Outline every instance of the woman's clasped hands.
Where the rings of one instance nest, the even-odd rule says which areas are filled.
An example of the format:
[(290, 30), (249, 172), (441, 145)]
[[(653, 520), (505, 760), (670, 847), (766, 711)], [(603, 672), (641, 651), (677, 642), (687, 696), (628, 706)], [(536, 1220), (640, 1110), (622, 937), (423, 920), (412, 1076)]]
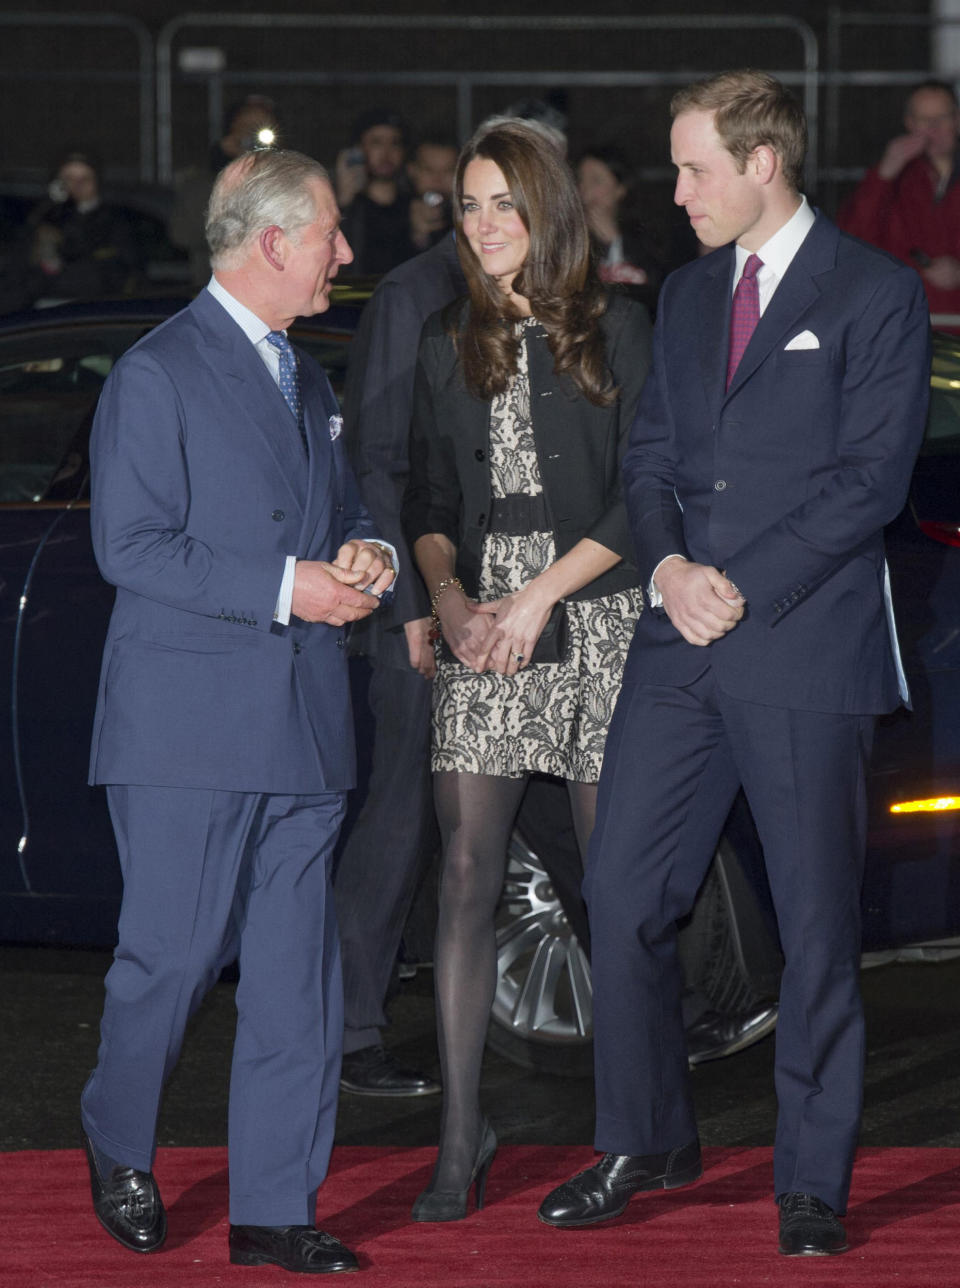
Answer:
[(444, 636), (458, 659), (477, 673), (492, 671), (505, 675), (512, 675), (529, 663), (533, 650), (553, 607), (553, 601), (545, 597), (532, 583), (519, 591), (496, 600), (478, 603), (463, 596), (452, 595), (445, 597), (451, 602), (443, 604), (442, 625)]

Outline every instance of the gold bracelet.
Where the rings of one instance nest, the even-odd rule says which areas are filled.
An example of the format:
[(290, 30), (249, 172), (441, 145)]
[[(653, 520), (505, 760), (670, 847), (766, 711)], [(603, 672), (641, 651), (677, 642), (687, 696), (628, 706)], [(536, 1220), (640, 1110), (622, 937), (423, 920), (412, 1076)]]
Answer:
[(466, 593), (460, 579), (455, 576), (444, 579), (440, 582), (431, 599), (431, 612), (434, 629), (439, 632), (441, 628), (438, 613), (438, 606), (439, 600), (444, 591), (452, 586), (456, 586), (465, 596)]

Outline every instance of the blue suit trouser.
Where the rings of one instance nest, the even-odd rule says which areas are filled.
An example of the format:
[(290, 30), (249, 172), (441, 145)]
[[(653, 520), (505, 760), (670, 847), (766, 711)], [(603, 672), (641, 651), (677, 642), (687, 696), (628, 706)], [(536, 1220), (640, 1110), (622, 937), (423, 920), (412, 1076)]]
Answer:
[(797, 1190), (816, 1194), (840, 1213), (845, 1210), (862, 1103), (864, 1028), (859, 988), (860, 898), (865, 840), (865, 771), (872, 737), (873, 717), (768, 707), (732, 699), (719, 688), (710, 669), (686, 688), (645, 685), (629, 679), (629, 667), (609, 732), (584, 887), (592, 932), (598, 1149), (621, 1154), (663, 1153), (696, 1139), (681, 1011), (676, 921), (690, 911), (738, 788), (744, 787), (760, 836), (785, 959), (776, 1042), (777, 1126), (775, 1148), (775, 1195)]
[(226, 963), (238, 958), (237, 1027), (231, 1073), (229, 1119), (230, 1220), (235, 1224), (283, 1225), (313, 1223), (316, 1190), (325, 1177), (334, 1136), (342, 1036), (342, 990), (334, 906), (329, 886), (332, 854), (344, 809), (343, 793), (294, 796), (136, 786), (110, 786), (107, 791), (124, 880), (118, 943), (107, 978), (98, 1063), (82, 1095), (84, 1128), (104, 1154), (125, 1165), (150, 1171), (155, 1156), (157, 1118), (163, 1086), (179, 1055), (185, 1026)]

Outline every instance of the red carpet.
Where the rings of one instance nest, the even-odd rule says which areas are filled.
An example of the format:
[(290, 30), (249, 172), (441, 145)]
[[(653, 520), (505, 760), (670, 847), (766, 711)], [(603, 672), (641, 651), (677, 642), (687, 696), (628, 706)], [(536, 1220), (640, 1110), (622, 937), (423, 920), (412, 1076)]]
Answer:
[[(485, 1211), (450, 1225), (413, 1225), (407, 1220), (413, 1199), (428, 1179), (432, 1151), (365, 1147), (338, 1149), (318, 1206), (318, 1223), (341, 1237), (361, 1257), (361, 1276), (344, 1282), (392, 1288), (600, 1288), (752, 1288), (757, 1285), (814, 1288), (956, 1288), (960, 1283), (960, 1149), (868, 1149), (859, 1154), (847, 1226), (853, 1249), (840, 1258), (788, 1260), (776, 1254), (776, 1210), (769, 1194), (772, 1180), (770, 1149), (708, 1149), (705, 1176), (694, 1188), (637, 1197), (617, 1222), (587, 1231), (558, 1231), (539, 1224), (534, 1213), (543, 1193), (594, 1157), (587, 1147), (518, 1146), (501, 1148), (491, 1173)], [(224, 1149), (161, 1149), (155, 1169), (168, 1207), (170, 1233), (163, 1251), (146, 1257), (123, 1250), (102, 1231), (91, 1212), (86, 1166), (80, 1151), (0, 1153), (0, 1288), (208, 1288), (223, 1284), (259, 1288), (299, 1282), (281, 1270), (229, 1266), (226, 1243), (227, 1172)], [(59, 1234), (47, 1226), (56, 1217)]]

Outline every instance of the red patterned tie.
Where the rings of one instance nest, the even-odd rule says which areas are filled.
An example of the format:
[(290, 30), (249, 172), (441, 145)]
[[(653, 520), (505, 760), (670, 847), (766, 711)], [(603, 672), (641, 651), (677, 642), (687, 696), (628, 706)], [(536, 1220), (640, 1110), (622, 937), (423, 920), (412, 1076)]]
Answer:
[(733, 296), (726, 387), (730, 386), (734, 375), (759, 319), (759, 298), (757, 273), (763, 265), (757, 254), (751, 254), (746, 260), (742, 274)]

